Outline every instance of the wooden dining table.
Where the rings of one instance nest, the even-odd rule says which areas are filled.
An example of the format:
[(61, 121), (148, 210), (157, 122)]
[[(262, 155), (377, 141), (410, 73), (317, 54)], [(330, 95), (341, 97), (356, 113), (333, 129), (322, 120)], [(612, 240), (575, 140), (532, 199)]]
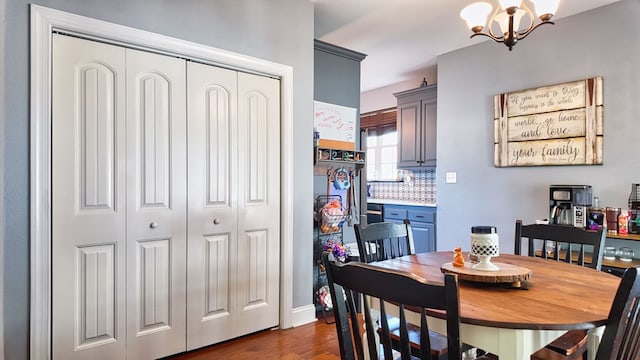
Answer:
[[(543, 347), (568, 330), (577, 329), (587, 329), (590, 333), (589, 341), (590, 357), (594, 354), (618, 286), (621, 279), (610, 274), (582, 266), (527, 256), (502, 254), (490, 260), (496, 265), (509, 264), (531, 270), (531, 276), (517, 287), (513, 287), (509, 284), (478, 282), (459, 279), (459, 287), (461, 322), (461, 340), (465, 343), (493, 353), (506, 360), (529, 359), (530, 354)], [(443, 283), (444, 277), (441, 267), (453, 260), (453, 252), (433, 252), (406, 256), (374, 263), (377, 266), (414, 273), (431, 282)], [(429, 324), (433, 330), (446, 334), (446, 324), (441, 313), (429, 310)], [(468, 262), (468, 253), (463, 256)]]

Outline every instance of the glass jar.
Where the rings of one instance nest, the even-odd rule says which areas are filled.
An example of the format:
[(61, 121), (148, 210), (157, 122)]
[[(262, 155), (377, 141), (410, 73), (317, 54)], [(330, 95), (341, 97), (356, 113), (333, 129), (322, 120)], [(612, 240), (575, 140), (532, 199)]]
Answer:
[(621, 247), (618, 251), (618, 257), (619, 255), (621, 261), (629, 262), (632, 261), (632, 260), (634, 256), (634, 252), (631, 248), (627, 247)]
[(604, 249), (604, 253), (603, 257), (605, 260), (609, 260), (611, 261), (615, 260), (616, 254), (616, 248), (613, 246), (605, 246)]

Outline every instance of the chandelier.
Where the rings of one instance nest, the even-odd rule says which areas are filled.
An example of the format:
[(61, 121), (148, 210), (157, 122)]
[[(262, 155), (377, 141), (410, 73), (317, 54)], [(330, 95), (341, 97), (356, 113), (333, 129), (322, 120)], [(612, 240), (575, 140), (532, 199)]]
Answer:
[[(472, 32), (471, 38), (480, 35), (489, 37), (495, 41), (504, 43), (511, 51), (513, 46), (520, 40), (524, 39), (535, 29), (544, 24), (555, 24), (550, 20), (557, 10), (559, 0), (528, 0), (533, 4), (537, 17), (541, 21), (535, 24), (536, 17), (531, 9), (527, 6), (523, 0), (499, 0), (500, 6), (496, 8), (491, 17), (487, 26), (487, 32), (482, 32), (487, 23), (487, 19), (492, 9), (492, 5), (486, 2), (476, 2), (465, 7), (459, 14), (467, 23)], [(520, 31), (521, 22), (526, 15), (530, 24), (524, 30)], [(493, 22), (497, 22), (500, 28), (501, 34), (494, 33), (492, 28)]]

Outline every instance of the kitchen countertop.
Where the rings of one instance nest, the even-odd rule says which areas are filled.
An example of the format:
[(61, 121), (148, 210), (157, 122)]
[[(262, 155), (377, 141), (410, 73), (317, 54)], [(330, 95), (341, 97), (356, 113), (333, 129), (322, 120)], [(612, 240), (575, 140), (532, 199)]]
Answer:
[(426, 203), (418, 201), (412, 200), (403, 200), (385, 199), (367, 198), (367, 202), (370, 203), (384, 204), (391, 205), (406, 205), (417, 206), (432, 207), (436, 207), (438, 206), (434, 203)]

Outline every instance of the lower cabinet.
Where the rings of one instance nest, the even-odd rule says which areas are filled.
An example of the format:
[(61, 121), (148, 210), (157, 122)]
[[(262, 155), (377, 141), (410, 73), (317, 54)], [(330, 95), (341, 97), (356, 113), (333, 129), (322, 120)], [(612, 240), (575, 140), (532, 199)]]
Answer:
[(384, 222), (403, 223), (406, 218), (410, 221), (413, 232), (413, 236), (416, 253), (432, 252), (436, 251), (435, 223), (436, 221), (436, 207), (428, 207), (408, 205), (384, 205)]

